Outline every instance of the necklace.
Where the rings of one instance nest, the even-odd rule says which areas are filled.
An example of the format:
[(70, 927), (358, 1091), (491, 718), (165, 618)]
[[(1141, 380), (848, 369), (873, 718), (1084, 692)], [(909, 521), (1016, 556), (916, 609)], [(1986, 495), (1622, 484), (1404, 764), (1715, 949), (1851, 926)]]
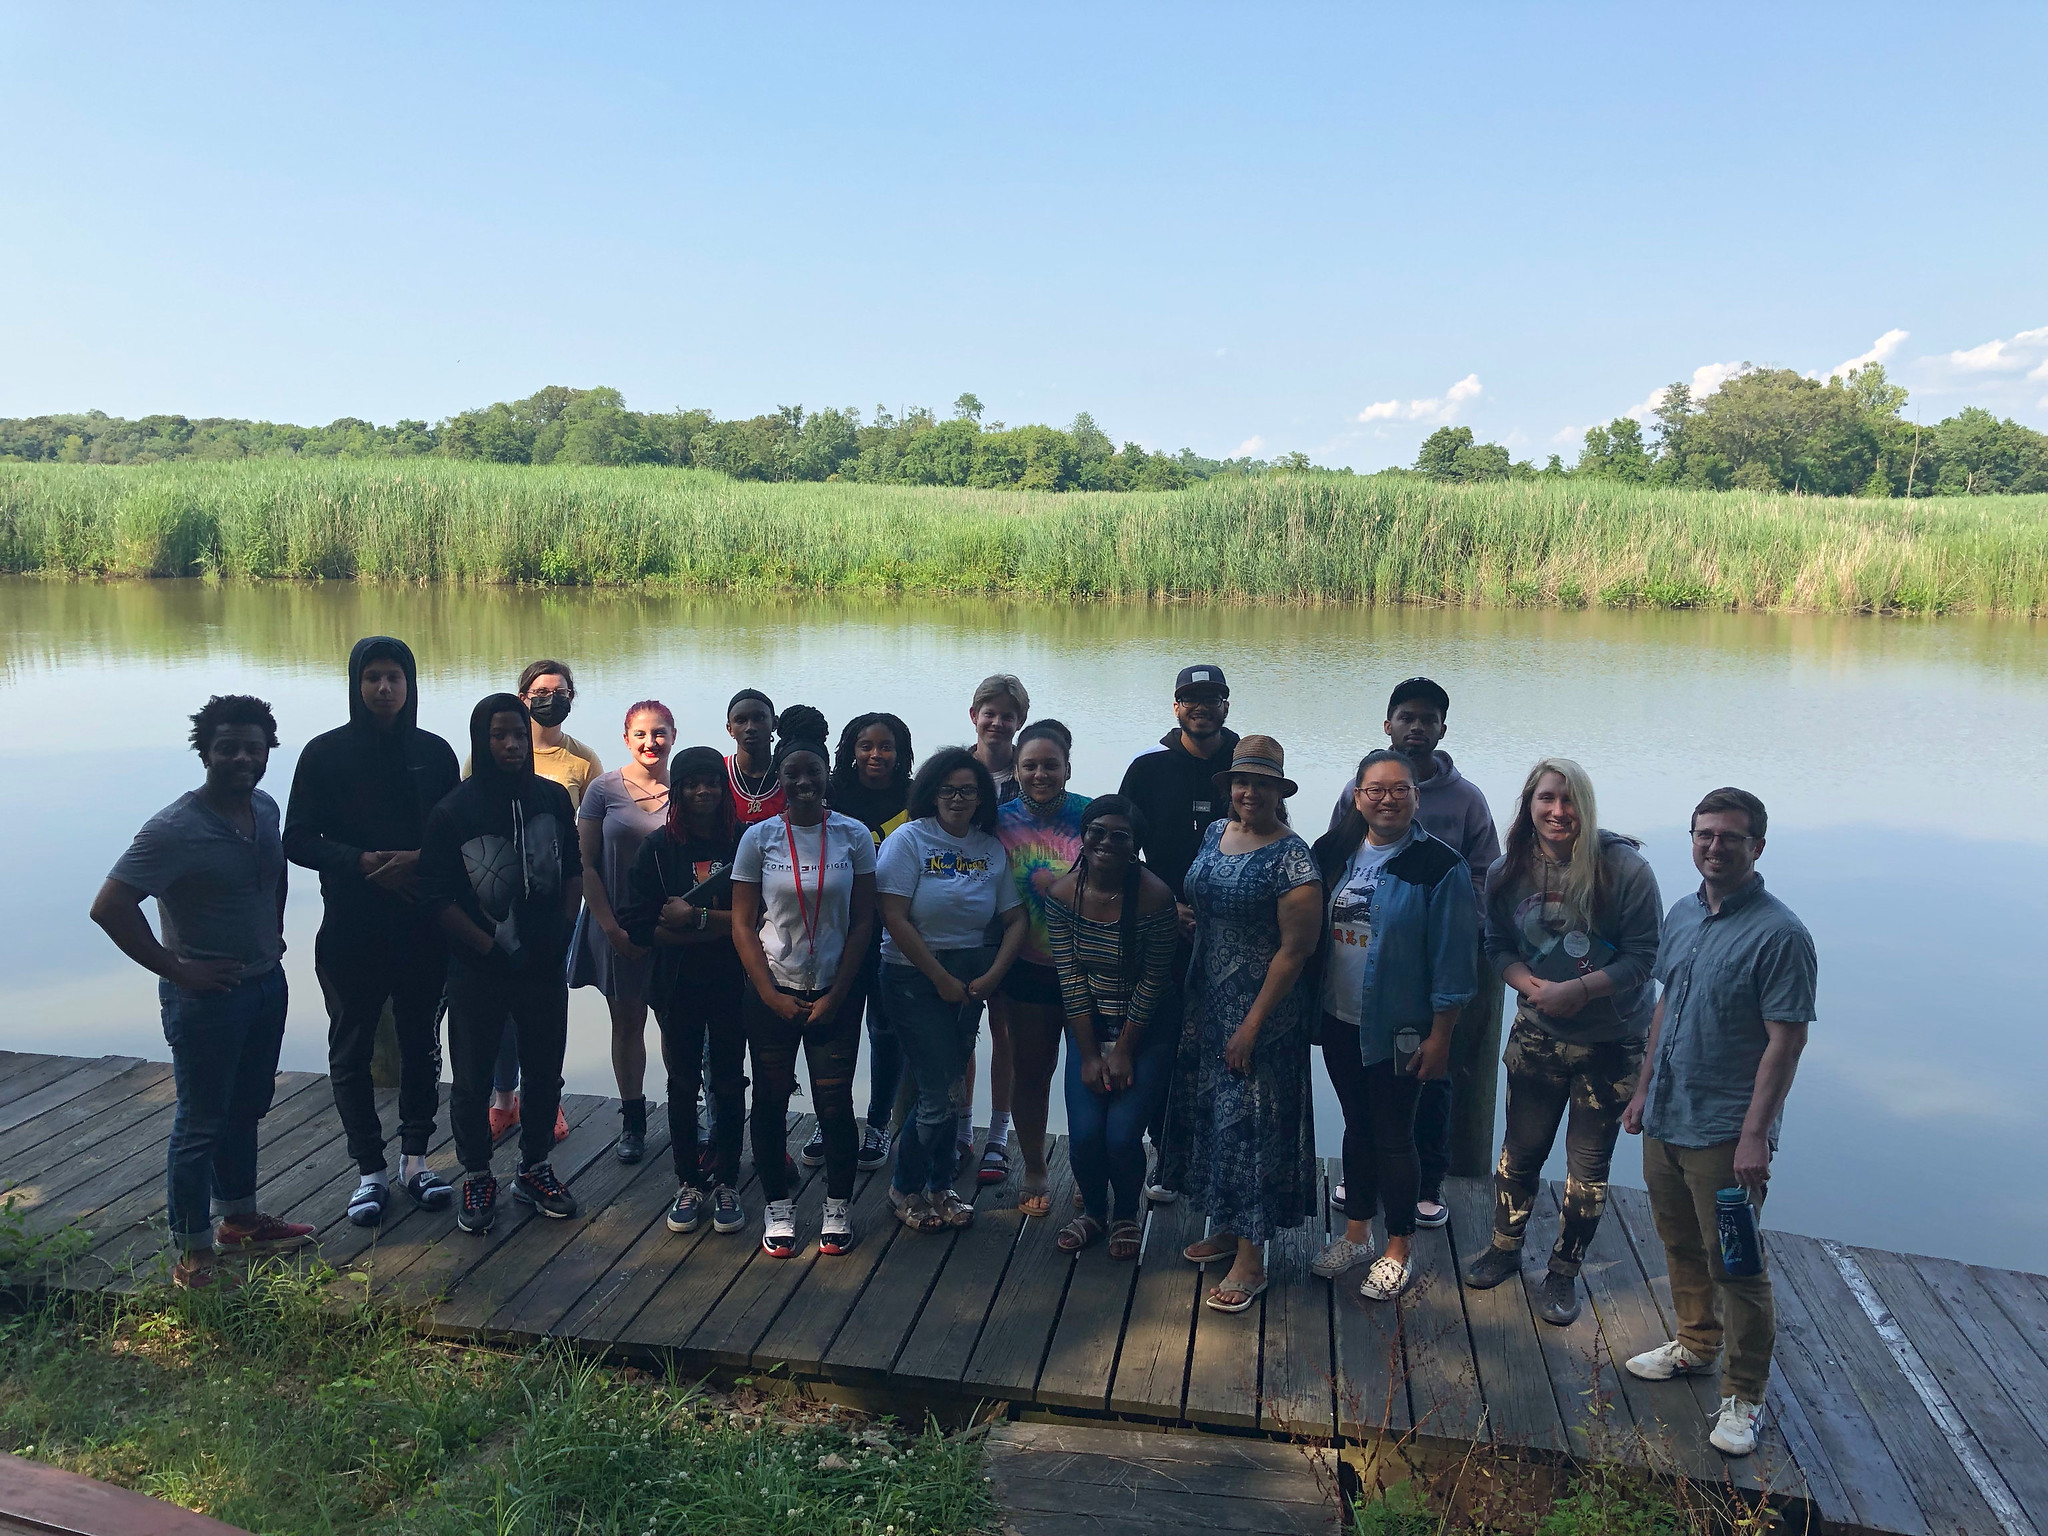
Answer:
[(759, 815), (771, 791), (772, 770), (764, 770), (759, 776), (755, 787), (750, 788), (737, 768), (737, 755), (726, 758), (729, 782), (737, 798), (745, 800), (749, 815)]

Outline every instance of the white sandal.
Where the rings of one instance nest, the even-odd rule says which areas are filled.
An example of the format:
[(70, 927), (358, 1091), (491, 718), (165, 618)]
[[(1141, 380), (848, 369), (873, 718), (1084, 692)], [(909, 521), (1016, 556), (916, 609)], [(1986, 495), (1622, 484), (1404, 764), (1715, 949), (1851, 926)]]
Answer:
[(1413, 1277), (1413, 1260), (1398, 1261), (1382, 1254), (1373, 1264), (1359, 1287), (1359, 1294), (1367, 1300), (1382, 1301), (1392, 1300), (1407, 1288)]

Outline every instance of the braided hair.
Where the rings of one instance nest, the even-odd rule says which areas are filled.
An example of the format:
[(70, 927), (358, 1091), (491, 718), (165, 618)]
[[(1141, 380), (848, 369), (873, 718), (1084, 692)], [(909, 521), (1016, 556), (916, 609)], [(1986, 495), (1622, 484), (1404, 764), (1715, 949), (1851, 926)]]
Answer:
[[(1075, 912), (1081, 913), (1089, 874), (1085, 843), (1086, 830), (1092, 822), (1106, 816), (1120, 816), (1129, 821), (1135, 843), (1143, 844), (1144, 818), (1135, 803), (1119, 792), (1096, 797), (1090, 801), (1081, 818), (1080, 828), (1084, 842), (1084, 851), (1076, 860)], [(1118, 984), (1126, 988), (1134, 986), (1134, 958), (1137, 949), (1136, 934), (1142, 871), (1135, 855), (1128, 862), (1124, 876), (1118, 928)]]

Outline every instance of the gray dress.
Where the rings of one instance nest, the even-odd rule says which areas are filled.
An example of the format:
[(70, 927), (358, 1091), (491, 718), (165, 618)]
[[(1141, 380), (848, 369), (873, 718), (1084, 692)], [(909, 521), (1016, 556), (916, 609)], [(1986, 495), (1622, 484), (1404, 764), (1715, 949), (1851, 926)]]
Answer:
[[(664, 824), (667, 807), (665, 799), (649, 810), (636, 801), (620, 770), (610, 770), (589, 782), (577, 818), (579, 822), (598, 822), (603, 830), (600, 860), (595, 870), (586, 869), (585, 878), (601, 880), (615, 913), (628, 896), (628, 874), (644, 839)], [(570, 951), (569, 980), (571, 986), (596, 986), (609, 1000), (644, 1001), (653, 956), (627, 960), (616, 952), (586, 905), (581, 911)]]

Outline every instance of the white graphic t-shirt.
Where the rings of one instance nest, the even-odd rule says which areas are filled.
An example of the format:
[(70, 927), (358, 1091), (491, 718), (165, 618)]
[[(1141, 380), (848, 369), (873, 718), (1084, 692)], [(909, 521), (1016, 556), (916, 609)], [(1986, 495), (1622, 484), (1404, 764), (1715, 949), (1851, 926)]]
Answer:
[[(761, 939), (772, 978), (778, 986), (798, 991), (825, 990), (834, 983), (845, 945), (854, 877), (875, 870), (874, 839), (862, 823), (830, 810), (821, 826), (792, 827), (778, 814), (751, 826), (741, 838), (733, 863), (732, 880), (762, 887)], [(794, 866), (789, 853), (793, 837), (797, 858)], [(797, 887), (799, 873), (803, 886), (800, 906)]]
[[(1021, 898), (1008, 874), (1008, 853), (995, 835), (972, 828), (962, 838), (948, 834), (933, 816), (905, 823), (884, 840), (877, 866), (877, 893), (909, 897), (911, 921), (932, 952), (973, 949), (984, 945), (992, 919), (1020, 904)], [(881, 952), (884, 963), (910, 965), (885, 930)]]
[(1322, 1002), (1323, 1012), (1354, 1025), (1359, 1023), (1370, 934), (1371, 901), (1383, 867), (1402, 844), (1378, 846), (1363, 840), (1331, 894), (1326, 913), (1331, 945), (1324, 976)]

